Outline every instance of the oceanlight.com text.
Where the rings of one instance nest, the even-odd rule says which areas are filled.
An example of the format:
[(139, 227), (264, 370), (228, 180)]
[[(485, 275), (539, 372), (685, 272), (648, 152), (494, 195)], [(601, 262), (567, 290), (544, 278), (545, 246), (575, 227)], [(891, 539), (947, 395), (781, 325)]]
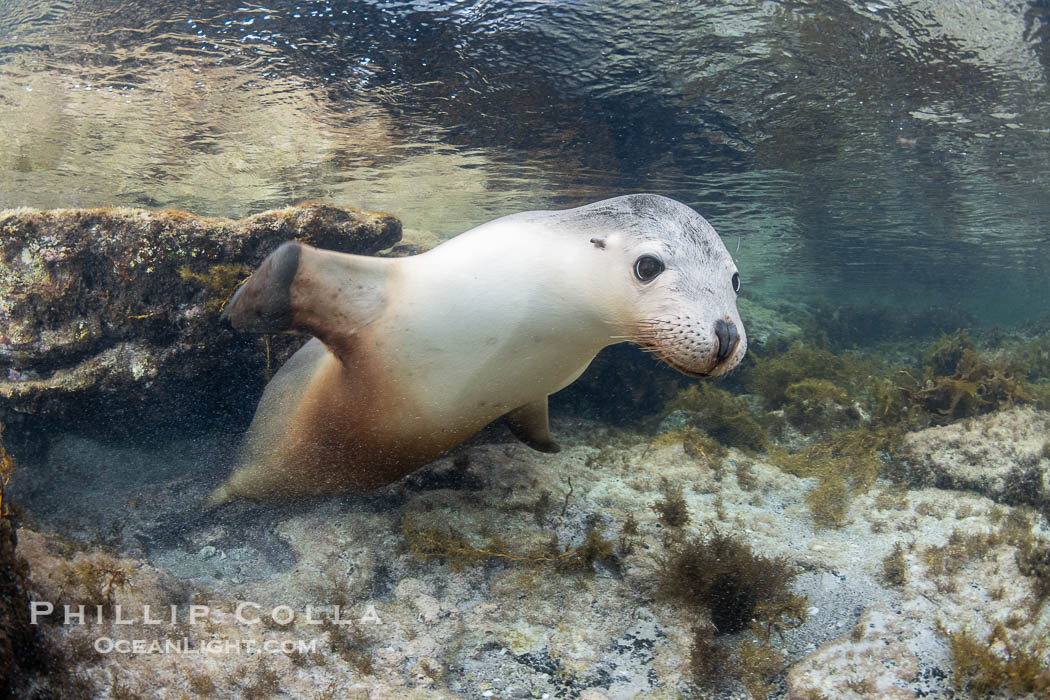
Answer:
[(96, 639), (93, 646), (96, 651), (101, 654), (115, 653), (124, 654), (207, 654), (211, 655), (268, 653), (273, 654), (307, 654), (319, 651), (321, 642), (319, 638), (304, 640), (292, 640), (216, 639), (192, 643), (186, 638), (176, 640), (116, 639), (104, 636)]

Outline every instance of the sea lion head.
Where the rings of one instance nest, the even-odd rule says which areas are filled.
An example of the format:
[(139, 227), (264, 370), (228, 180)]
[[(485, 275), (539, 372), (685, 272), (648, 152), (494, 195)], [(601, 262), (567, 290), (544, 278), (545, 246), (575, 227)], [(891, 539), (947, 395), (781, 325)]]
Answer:
[(698, 377), (722, 375), (736, 367), (746, 354), (746, 336), (735, 301), (742, 281), (733, 259), (713, 227), (693, 209), (677, 201), (657, 195), (639, 194), (614, 198), (583, 208), (595, 231), (605, 232), (589, 239), (597, 254), (613, 256), (617, 274), (623, 278), (630, 293), (620, 301), (622, 309), (614, 323), (622, 328), (626, 339), (637, 343), (683, 373)]

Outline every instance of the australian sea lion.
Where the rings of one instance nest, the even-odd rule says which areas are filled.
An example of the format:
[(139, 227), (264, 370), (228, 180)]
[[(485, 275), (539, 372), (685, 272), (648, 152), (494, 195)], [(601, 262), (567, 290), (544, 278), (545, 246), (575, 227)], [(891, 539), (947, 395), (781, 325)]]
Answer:
[(269, 256), (230, 301), (223, 315), (238, 329), (258, 333), (297, 332), (315, 335), (284, 365), (267, 386), (245, 440), (238, 469), (208, 498), (211, 505), (237, 497), (264, 498), (333, 491), (371, 489), (394, 481), (454, 447), (499, 416), (505, 416), (513, 433), (535, 450), (557, 451), (546, 417), (548, 396), (574, 381), (603, 347), (628, 340), (641, 344), (676, 369), (692, 376), (721, 375), (736, 366), (745, 354), (746, 340), (735, 302), (740, 280), (733, 260), (711, 225), (688, 206), (661, 196), (642, 194), (620, 197), (569, 210), (525, 212), (488, 222), (417, 256), (395, 259), (373, 258), (326, 251), (288, 242)]

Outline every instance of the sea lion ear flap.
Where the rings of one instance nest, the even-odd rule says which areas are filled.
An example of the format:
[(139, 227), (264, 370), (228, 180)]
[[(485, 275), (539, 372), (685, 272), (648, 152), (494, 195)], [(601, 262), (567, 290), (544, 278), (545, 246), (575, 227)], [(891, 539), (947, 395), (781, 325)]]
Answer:
[(241, 285), (223, 311), (222, 317), (238, 330), (256, 333), (304, 332), (316, 336), (338, 356), (355, 333), (378, 317), (385, 303), (390, 260), (326, 251), (296, 242), (287, 242), (269, 255), (247, 281)]
[(549, 453), (558, 453), (561, 448), (554, 440), (550, 432), (548, 414), (548, 397), (528, 404), (512, 411), (505, 415), (507, 424), (513, 434), (526, 445), (538, 451)]

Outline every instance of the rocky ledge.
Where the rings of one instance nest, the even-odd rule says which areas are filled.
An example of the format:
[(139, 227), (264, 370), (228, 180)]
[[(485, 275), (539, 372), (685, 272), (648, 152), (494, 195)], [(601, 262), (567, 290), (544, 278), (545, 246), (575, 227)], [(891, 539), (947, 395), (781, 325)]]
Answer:
[(68, 420), (89, 409), (95, 420), (109, 409), (120, 415), (120, 406), (136, 406), (136, 417), (167, 387), (177, 386), (179, 401), (192, 404), (194, 389), (205, 393), (216, 374), (230, 375), (231, 365), (257, 378), (268, 362), (274, 367), (298, 340), (283, 339), (275, 344), (234, 334), (217, 323), (218, 313), (235, 288), (276, 245), (291, 238), (342, 252), (371, 254), (396, 244), (401, 238), (401, 222), (393, 215), (313, 203), (266, 212), (241, 220), (200, 217), (177, 211), (147, 211), (131, 209), (49, 210), (17, 209), (0, 212), (0, 422), (16, 423), (25, 415)]

